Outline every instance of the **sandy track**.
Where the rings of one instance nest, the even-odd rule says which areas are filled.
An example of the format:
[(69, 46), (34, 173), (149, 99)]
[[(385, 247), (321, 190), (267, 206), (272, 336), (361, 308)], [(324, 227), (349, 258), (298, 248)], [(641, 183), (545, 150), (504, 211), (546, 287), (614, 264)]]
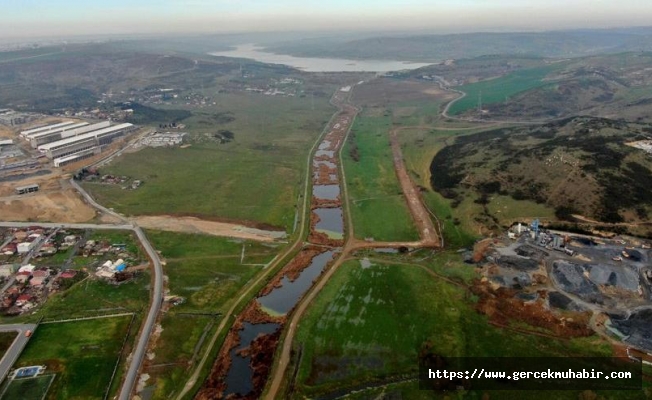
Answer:
[(284, 232), (267, 231), (258, 229), (250, 228), (242, 225), (227, 223), (203, 220), (193, 217), (176, 217), (163, 215), (161, 216), (144, 216), (136, 217), (131, 220), (143, 228), (186, 233), (199, 233), (217, 236), (238, 238), (266, 242), (272, 242), (277, 239), (279, 239)]

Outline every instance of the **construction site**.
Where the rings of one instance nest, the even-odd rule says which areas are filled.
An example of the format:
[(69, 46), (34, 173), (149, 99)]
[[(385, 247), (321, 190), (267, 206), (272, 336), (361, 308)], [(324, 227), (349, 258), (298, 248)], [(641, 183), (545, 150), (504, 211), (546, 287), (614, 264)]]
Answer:
[(480, 296), (479, 311), (489, 316), (497, 324), (506, 323), (509, 318), (516, 318), (561, 337), (588, 336), (594, 331), (616, 343), (652, 354), (652, 305), (652, 275), (650, 242), (633, 237), (619, 236), (607, 238), (543, 229), (536, 220), (529, 224), (516, 224), (501, 238), (482, 240), (476, 244), (473, 254), (467, 254), (467, 261), (479, 263), (483, 279), (473, 289)]
[[(78, 196), (69, 183), (71, 173), (124, 147), (128, 138), (138, 127), (128, 123), (114, 124), (110, 121), (87, 121), (30, 114), (29, 117), (12, 118), (11, 123), (0, 127), (0, 212), (6, 220), (21, 221), (56, 221), (83, 222), (91, 220), (97, 213)], [(15, 113), (4, 113), (15, 117)]]

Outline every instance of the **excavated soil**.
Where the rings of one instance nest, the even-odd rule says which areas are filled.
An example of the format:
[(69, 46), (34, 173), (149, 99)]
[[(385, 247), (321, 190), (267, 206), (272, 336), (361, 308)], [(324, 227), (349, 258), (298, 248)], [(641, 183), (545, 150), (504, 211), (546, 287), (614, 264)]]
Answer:
[(230, 237), (267, 242), (271, 242), (281, 237), (278, 231), (268, 231), (250, 227), (240, 224), (204, 220), (194, 217), (179, 217), (163, 215), (161, 216), (140, 216), (133, 219), (140, 226), (145, 228), (169, 231), (189, 233), (200, 233), (224, 237)]
[(12, 221), (66, 222), (75, 223), (86, 222), (92, 219), (96, 216), (95, 210), (87, 204), (78, 196), (73, 189), (50, 192), (44, 192), (31, 194), (24, 197), (11, 197), (10, 199), (0, 200), (0, 214), (3, 220)]

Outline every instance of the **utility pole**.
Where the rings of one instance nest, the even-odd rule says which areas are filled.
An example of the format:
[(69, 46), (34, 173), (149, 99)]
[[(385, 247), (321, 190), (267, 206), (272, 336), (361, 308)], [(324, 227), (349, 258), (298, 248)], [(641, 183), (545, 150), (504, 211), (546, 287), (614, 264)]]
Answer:
[(482, 91), (479, 92), (478, 101), (478, 112), (481, 113), (482, 113)]

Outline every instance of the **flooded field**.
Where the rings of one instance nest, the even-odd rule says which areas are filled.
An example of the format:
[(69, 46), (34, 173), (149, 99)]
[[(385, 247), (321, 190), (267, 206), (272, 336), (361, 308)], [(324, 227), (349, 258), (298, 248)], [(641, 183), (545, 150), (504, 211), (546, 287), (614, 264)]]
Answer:
[[(231, 398), (259, 398), (271, 367), (278, 340), (287, 316), (328, 266), (344, 242), (345, 228), (342, 209), (338, 153), (356, 113), (354, 108), (345, 106), (314, 153), (312, 177), (313, 188), (310, 207), (310, 228), (307, 245), (287, 264), (274, 277), (238, 317), (230, 330), (209, 378), (197, 396), (198, 399)], [(333, 98), (342, 102), (345, 92), (338, 92)]]

